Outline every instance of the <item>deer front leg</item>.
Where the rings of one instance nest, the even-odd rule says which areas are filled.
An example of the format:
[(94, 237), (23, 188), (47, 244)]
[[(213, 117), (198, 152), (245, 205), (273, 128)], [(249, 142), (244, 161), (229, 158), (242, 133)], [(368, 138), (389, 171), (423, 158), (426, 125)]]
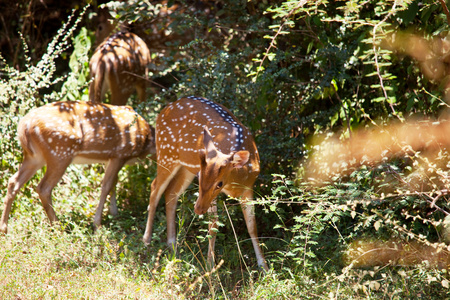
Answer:
[(123, 166), (125, 162), (123, 159), (113, 159), (108, 162), (102, 184), (100, 199), (96, 212), (94, 219), (94, 229), (97, 229), (101, 224), (102, 213), (107, 196), (110, 193), (117, 181), (118, 173)]
[(167, 187), (165, 193), (166, 214), (167, 230), (167, 245), (171, 251), (176, 251), (176, 211), (178, 199), (181, 194), (185, 191), (195, 177), (196, 176), (182, 167), (180, 169)]
[(246, 204), (244, 200), (241, 204), (242, 209), (244, 217), (250, 237), (252, 242), (257, 260), (258, 266), (263, 269), (267, 271), (268, 267), (264, 257), (263, 253), (259, 244), (259, 239), (258, 239), (256, 222), (254, 210), (254, 206), (250, 204)]
[(158, 165), (156, 178), (153, 181), (151, 185), (151, 192), (148, 209), (148, 216), (145, 233), (144, 232), (143, 241), (146, 245), (150, 244), (152, 237), (152, 232), (153, 224), (157, 206), (162, 195), (171, 181), (178, 171), (179, 167), (173, 168), (166, 166)]

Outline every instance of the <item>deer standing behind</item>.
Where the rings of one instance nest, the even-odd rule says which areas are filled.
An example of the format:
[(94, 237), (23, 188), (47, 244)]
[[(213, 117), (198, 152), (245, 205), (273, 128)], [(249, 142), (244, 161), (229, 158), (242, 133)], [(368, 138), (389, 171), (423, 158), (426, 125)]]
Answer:
[[(131, 94), (136, 90), (140, 101), (143, 102), (146, 98), (146, 78), (148, 74), (148, 66), (151, 61), (150, 51), (145, 43), (140, 37), (133, 33), (120, 31), (110, 36), (101, 43), (96, 49), (89, 63), (91, 77), (94, 77), (89, 88), (89, 95), (90, 101), (98, 103), (103, 101), (108, 88), (111, 92), (111, 97), (110, 102), (114, 105), (125, 105)], [(111, 29), (104, 28), (101, 32), (110, 30)]]
[[(258, 240), (254, 208), (248, 201), (253, 199), (253, 185), (260, 172), (259, 155), (254, 141), (248, 129), (240, 123), (232, 113), (223, 106), (202, 98), (194, 97), (187, 97), (170, 104), (161, 111), (156, 121), (157, 176), (152, 183), (148, 210), (149, 212), (145, 233), (143, 239), (146, 244), (151, 243), (153, 222), (157, 205), (164, 192), (165, 196), (167, 223), (167, 242), (171, 250), (176, 247), (176, 227), (175, 218), (178, 197), (182, 194), (198, 173), (199, 189), (199, 196), (195, 206), (195, 213), (200, 214), (217, 212), (216, 204), (214, 200), (221, 191), (234, 198), (242, 197), (241, 205), (248, 231), (250, 235), (259, 266), (267, 270), (267, 266)], [(209, 227), (209, 233), (212, 237), (209, 242), (208, 260), (211, 266), (214, 262), (214, 249), (217, 224), (215, 218)]]
[[(87, 102), (72, 102), (68, 101), (49, 104), (33, 110), (21, 119), (18, 125), (18, 136), (23, 149), (23, 161), (17, 173), (10, 178), (3, 212), (0, 224), (0, 232), (7, 233), (7, 224), (13, 200), (22, 186), (41, 168), (46, 165), (47, 171), (37, 187), (37, 191), (48, 218), (52, 222), (57, 220), (52, 204), (51, 194), (54, 187), (59, 182), (68, 166), (73, 163), (89, 164), (94, 163), (107, 163), (100, 199), (94, 219), (94, 226), (100, 226), (103, 207), (107, 196), (116, 183), (119, 171), (125, 163), (130, 163), (137, 158), (144, 157), (150, 154), (155, 154), (154, 129), (139, 115), (130, 107), (117, 106)], [(117, 210), (115, 200), (111, 199), (111, 210)]]

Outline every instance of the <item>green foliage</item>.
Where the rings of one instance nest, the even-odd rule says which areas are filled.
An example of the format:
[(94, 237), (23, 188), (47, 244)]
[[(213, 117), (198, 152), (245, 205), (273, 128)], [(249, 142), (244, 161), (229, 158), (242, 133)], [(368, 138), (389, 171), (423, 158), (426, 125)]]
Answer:
[(73, 101), (81, 101), (79, 100), (87, 101), (89, 100), (89, 96), (87, 92), (87, 84), (89, 81), (89, 63), (88, 59), (92, 44), (86, 28), (83, 27), (73, 40), (73, 45), (74, 49), (70, 57), (69, 63), (69, 67), (71, 71), (65, 81), (61, 89), (62, 100)]
[[(66, 90), (51, 93), (47, 92), (64, 80), (67, 76), (57, 76), (56, 72), (57, 68), (56, 63), (58, 58), (66, 52), (71, 45), (70, 39), (85, 13), (85, 9), (75, 21), (74, 13), (62, 27), (47, 48), (47, 52), (38, 63), (33, 64), (28, 52), (27, 44), (24, 41), (23, 45), (25, 52), (26, 69), (23, 71), (19, 71), (9, 66), (5, 59), (0, 56), (0, 71), (2, 75), (0, 78), (0, 131), (1, 135), (0, 140), (1, 166), (0, 173), (1, 177), (0, 182), (2, 186), (7, 187), (7, 180), (11, 177), (18, 165), (19, 160), (21, 156), (21, 151), (16, 136), (17, 125), (19, 118), (25, 114), (31, 109), (44, 103), (60, 100), (68, 95)], [(79, 73), (76, 69), (77, 73), (71, 73), (66, 85), (70, 83), (72, 79), (77, 77)], [(72, 85), (71, 89), (78, 90), (86, 83), (82, 81), (81, 86)], [(6, 194), (6, 188), (2, 188), (0, 194), (3, 198)], [(87, 51), (77, 47), (81, 51)], [(85, 42), (85, 46), (89, 45)]]
[[(346, 138), (356, 129), (375, 122), (386, 123), (393, 119), (417, 115), (438, 115), (443, 107), (441, 86), (424, 76), (414, 61), (385, 46), (385, 41), (398, 32), (408, 31), (420, 33), (426, 38), (445, 35), (448, 26), (440, 2), (426, 3), (415, 1), (216, 1), (203, 5), (189, 1), (169, 1), (169, 7), (181, 6), (170, 14), (170, 23), (161, 22), (157, 17), (162, 7), (154, 2), (130, 0), (106, 3), (116, 19), (137, 25), (151, 21), (178, 38), (165, 40), (166, 54), (156, 53), (152, 80), (165, 87), (148, 97), (148, 102), (133, 105), (151, 124), (166, 102), (191, 94), (209, 98), (227, 106), (254, 134), (262, 161), (261, 176), (255, 187), (258, 230), (271, 269), (266, 275), (253, 272), (256, 263), (238, 203), (234, 200), (219, 198), (219, 226), (216, 250), (218, 260), (225, 260), (212, 274), (206, 271), (207, 227), (208, 219), (194, 215), (195, 185), (181, 197), (178, 213), (178, 252), (174, 255), (165, 250), (165, 221), (163, 204), (158, 208), (152, 245), (147, 248), (140, 241), (145, 227), (147, 202), (156, 167), (149, 162), (127, 167), (120, 173), (118, 186), (119, 216), (105, 217), (104, 227), (93, 236), (90, 226), (99, 196), (102, 167), (71, 167), (54, 192), (54, 205), (61, 223), (55, 228), (46, 227), (44, 213), (33, 191), (42, 173), (24, 188), (13, 207), (10, 234), (0, 240), (0, 282), (2, 298), (43, 298), (62, 297), (76, 299), (90, 297), (129, 298), (239, 298), (243, 299), (336, 298), (445, 298), (448, 294), (448, 275), (446, 269), (430, 267), (432, 258), (414, 266), (358, 267), (349, 250), (357, 241), (399, 241), (433, 247), (446, 254), (444, 218), (448, 211), (447, 195), (441, 191), (448, 184), (447, 155), (441, 152), (436, 163), (417, 153), (377, 167), (366, 166), (318, 187), (296, 180), (304, 167), (300, 161), (309, 155), (308, 141), (316, 134), (332, 131)], [(17, 169), (22, 154), (14, 134), (19, 118), (32, 108), (55, 100), (87, 100), (88, 62), (92, 31), (76, 29), (85, 11), (74, 21), (68, 20), (49, 45), (45, 55), (34, 62), (24, 42), (25, 63), (17, 69), (2, 58), (0, 84), (0, 198), (5, 197), (7, 181)], [(59, 65), (58, 57), (71, 55), (67, 66)], [(422, 190), (425, 182), (432, 190)]]
[[(347, 131), (366, 124), (372, 120), (381, 118), (385, 120), (395, 116), (413, 113), (436, 113), (438, 105), (425, 91), (432, 88), (428, 83), (423, 91), (423, 82), (405, 82), (405, 74), (413, 76), (423, 76), (412, 66), (410, 60), (405, 62), (397, 60), (392, 50), (387, 49), (382, 44), (391, 34), (403, 29), (403, 25), (417, 26), (416, 31), (430, 31), (434, 27), (422, 22), (417, 17), (418, 1), (389, 2), (381, 1), (347, 1), (337, 1), (330, 3), (326, 1), (286, 1), (279, 6), (268, 9), (279, 22), (271, 27), (275, 33), (266, 37), (272, 40), (263, 56), (256, 60), (257, 68), (253, 75), (257, 78), (264, 75), (269, 62), (281, 55), (301, 57), (297, 60), (304, 62), (290, 72), (292, 82), (305, 82), (302, 87), (302, 108), (306, 114), (312, 111), (324, 116), (322, 119), (313, 118), (315, 132), (333, 127), (338, 128), (345, 127)], [(410, 95), (414, 90), (414, 97), (421, 100), (407, 106), (403, 95)], [(421, 6), (422, 14), (439, 9), (439, 5)], [(430, 34), (436, 34), (443, 30), (439, 28)], [(301, 56), (295, 54), (300, 47)], [(297, 45), (290, 45), (293, 41), (297, 41)]]
[[(389, 179), (393, 165), (370, 171), (366, 169), (355, 171), (349, 180), (321, 187), (312, 187), (308, 184), (296, 184), (282, 175), (275, 175), (272, 196), (265, 197), (266, 213), (275, 213), (279, 220), (276, 228), (284, 232), (283, 244), (270, 258), (274, 270), (283, 270), (282, 277), (277, 278), (278, 282), (290, 282), (294, 279), (297, 290), (303, 285), (310, 285), (305, 297), (313, 297), (318, 294), (338, 294), (355, 297), (393, 298), (398, 299), (423, 295), (432, 299), (436, 299), (448, 296), (448, 288), (447, 269), (439, 270), (436, 264), (446, 265), (448, 256), (447, 246), (441, 239), (440, 235), (444, 236), (447, 229), (442, 229), (443, 210), (447, 210), (448, 203), (446, 199), (439, 199), (436, 203), (437, 210), (430, 209), (428, 195), (416, 193), (392, 194), (385, 196), (386, 190), (380, 187), (390, 181), (389, 186), (400, 186)], [(387, 258), (378, 253), (364, 261), (364, 256), (380, 249), (373, 248), (353, 248), (355, 241), (360, 241), (362, 245), (369, 244), (373, 241), (391, 241), (411, 243), (412, 251), (404, 257), (418, 255), (422, 260), (422, 264), (399, 267), (389, 267), (389, 264), (401, 263), (394, 256), (390, 256), (391, 262), (384, 260), (388, 267), (379, 267), (374, 263)], [(422, 249), (433, 249), (443, 255), (436, 259), (438, 254), (420, 250), (417, 245), (424, 245)], [(286, 217), (286, 205), (294, 212), (292, 219)], [(274, 277), (269, 274), (260, 284), (266, 287), (268, 279)], [(425, 291), (423, 287), (431, 282), (433, 287)], [(376, 184), (366, 179), (375, 177)], [(398, 181), (407, 176), (398, 174)], [(357, 255), (350, 253), (349, 249), (357, 251)], [(408, 289), (404, 289), (403, 285), (408, 285)], [(360, 265), (366, 266), (361, 270)]]

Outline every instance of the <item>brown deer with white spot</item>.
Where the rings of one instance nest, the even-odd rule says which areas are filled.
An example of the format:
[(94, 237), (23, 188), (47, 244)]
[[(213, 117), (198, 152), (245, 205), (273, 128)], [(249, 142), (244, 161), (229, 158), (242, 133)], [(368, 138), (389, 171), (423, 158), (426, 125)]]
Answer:
[[(253, 200), (253, 185), (260, 172), (259, 155), (253, 137), (247, 128), (243, 126), (231, 112), (223, 106), (202, 98), (194, 97), (186, 97), (172, 103), (165, 107), (158, 116), (156, 122), (157, 176), (153, 181), (148, 209), (149, 213), (145, 233), (143, 239), (146, 244), (151, 243), (152, 229), (156, 208), (163, 192), (165, 196), (167, 223), (167, 242), (170, 249), (175, 249), (176, 243), (176, 228), (175, 217), (178, 197), (182, 194), (198, 173), (199, 189), (199, 195), (194, 208), (196, 214), (215, 213), (217, 209), (215, 199), (220, 192), (225, 192), (228, 196), (241, 199), (241, 205), (249, 234), (251, 238), (259, 266), (267, 270), (267, 265), (260, 247), (257, 233), (254, 206), (248, 202)], [(208, 261), (211, 266), (214, 262), (214, 249), (217, 224), (215, 220), (210, 224), (209, 233), (212, 237), (209, 242)]]
[(148, 74), (148, 66), (151, 60), (150, 52), (146, 44), (140, 37), (133, 33), (121, 31), (110, 36), (102, 43), (97, 47), (89, 63), (91, 77), (94, 77), (89, 88), (89, 95), (90, 101), (98, 103), (103, 101), (108, 88), (111, 93), (110, 103), (114, 105), (124, 105), (135, 89), (140, 101), (144, 102), (146, 98), (146, 78)]
[[(52, 222), (58, 220), (52, 205), (51, 193), (53, 189), (60, 180), (70, 164), (76, 164), (107, 163), (100, 199), (94, 219), (94, 227), (100, 226), (103, 209), (107, 196), (116, 184), (119, 170), (127, 163), (131, 163), (138, 158), (142, 158), (156, 153), (154, 134), (154, 129), (139, 115), (130, 107), (117, 106), (87, 102), (72, 102), (68, 101), (53, 103), (34, 109), (21, 119), (18, 125), (18, 136), (23, 149), (23, 161), (17, 173), (10, 178), (2, 216), (0, 223), (0, 232), (7, 233), (7, 225), (12, 203), (20, 189), (35, 173), (46, 164), (47, 171), (37, 187), (37, 191), (48, 218)], [(111, 199), (111, 208), (116, 208), (115, 199)]]

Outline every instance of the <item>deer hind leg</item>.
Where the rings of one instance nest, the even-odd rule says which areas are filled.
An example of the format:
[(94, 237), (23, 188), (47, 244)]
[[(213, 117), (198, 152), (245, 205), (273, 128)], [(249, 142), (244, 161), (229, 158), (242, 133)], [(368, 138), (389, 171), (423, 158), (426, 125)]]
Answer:
[(208, 233), (211, 237), (209, 240), (209, 244), (207, 258), (208, 266), (211, 270), (214, 266), (215, 262), (215, 257), (214, 253), (215, 249), (215, 244), (218, 226), (217, 224), (218, 220), (217, 211), (217, 201), (213, 199), (211, 206), (208, 210), (208, 216), (210, 217), (210, 221), (208, 227)]
[(146, 245), (150, 244), (152, 237), (152, 228), (157, 206), (162, 195), (165, 191), (167, 187), (178, 171), (180, 166), (169, 168), (171, 167), (166, 166), (158, 165), (156, 178), (153, 181), (151, 185), (151, 192), (148, 209), (148, 216), (145, 233), (144, 232), (143, 241)]
[[(114, 188), (118, 177), (118, 173), (123, 166), (125, 161), (121, 159), (113, 159), (108, 162), (102, 184), (100, 199), (96, 212), (94, 219), (94, 229), (98, 228), (101, 224), (102, 213), (106, 199), (108, 195)], [(117, 206), (114, 199), (114, 205), (117, 211)]]
[(53, 208), (51, 196), (53, 189), (60, 180), (64, 174), (71, 161), (66, 159), (66, 160), (57, 161), (59, 159), (55, 157), (51, 159), (53, 163), (47, 165), (47, 170), (43, 178), (37, 187), (37, 191), (42, 204), (45, 211), (51, 223), (57, 221), (57, 217)]
[(111, 76), (110, 74), (110, 79), (109, 88), (111, 92), (110, 104), (115, 105), (126, 105), (129, 97), (131, 96), (132, 92), (132, 88), (130, 88), (129, 83), (125, 83), (118, 80), (111, 80)]
[[(116, 216), (118, 213), (117, 203), (116, 192), (116, 187), (118, 180), (118, 176), (116, 176), (115, 180), (112, 186), (110, 193), (110, 205), (109, 209), (110, 213), (112, 216)], [(105, 173), (106, 175), (106, 170), (108, 167), (109, 161), (105, 168)]]
[(182, 166), (165, 190), (166, 219), (167, 225), (167, 245), (171, 251), (176, 251), (176, 214), (177, 202), (179, 197), (187, 188), (194, 179), (195, 175), (193, 174), (183, 167)]
[(25, 153), (24, 160), (19, 169), (9, 180), (8, 184), (8, 188), (3, 211), (0, 223), (0, 231), (6, 234), (8, 229), (7, 227), (9, 216), (11, 210), (12, 204), (17, 194), (24, 184), (30, 180), (37, 171), (45, 165), (42, 161), (34, 160), (29, 156)]
[(146, 85), (144, 80), (138, 80), (135, 87), (136, 88), (137, 96), (140, 102), (140, 103), (144, 103), (146, 100)]
[(263, 269), (267, 271), (268, 267), (266, 262), (262, 251), (260, 246), (257, 232), (257, 228), (255, 216), (254, 207), (252, 204), (246, 204), (246, 199), (253, 199), (253, 193), (251, 190), (247, 190), (244, 192), (243, 199), (241, 205), (245, 221), (254, 249), (257, 260), (258, 266)]
[(122, 93), (122, 91), (117, 91), (116, 87), (115, 89), (112, 89), (111, 87), (111, 99), (110, 103), (113, 105), (126, 105), (129, 97), (131, 96), (131, 92)]
[(110, 193), (110, 205), (109, 209), (110, 213), (112, 216), (116, 216), (118, 213), (117, 200), (116, 189), (117, 181), (117, 177), (116, 180), (113, 184), (113, 186)]

